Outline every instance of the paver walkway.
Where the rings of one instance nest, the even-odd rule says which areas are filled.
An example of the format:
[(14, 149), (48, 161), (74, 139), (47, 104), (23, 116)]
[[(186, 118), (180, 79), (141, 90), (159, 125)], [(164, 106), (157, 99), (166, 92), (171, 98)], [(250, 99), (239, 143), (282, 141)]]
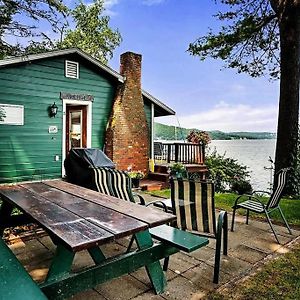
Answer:
[[(285, 245), (295, 238), (300, 235), (300, 231), (292, 230), (293, 236), (289, 235), (286, 228), (275, 225), (281, 244), (277, 244), (267, 223), (250, 219), (249, 225), (245, 225), (245, 218), (237, 215), (236, 220), (235, 232), (229, 232), (229, 249), (227, 257), (222, 256), (219, 286), (212, 283), (215, 241), (211, 239), (209, 245), (190, 254), (180, 253), (171, 256), (167, 275), (168, 283), (166, 291), (163, 295), (155, 295), (145, 271), (141, 269), (129, 275), (121, 277), (100, 285), (93, 289), (76, 295), (71, 299), (124, 300), (135, 300), (190, 299), (194, 300), (199, 299), (212, 290), (229, 281), (247, 274), (255, 265), (273, 252), (285, 253), (286, 249)], [(10, 247), (35, 280), (41, 281), (45, 278), (55, 247), (48, 236), (44, 236), (25, 241), (19, 240)], [(109, 244), (103, 250), (106, 255), (113, 256), (125, 250), (129, 240), (122, 239), (115, 243)], [(94, 265), (88, 253), (82, 252), (76, 255), (73, 270), (79, 270), (88, 265)], [(232, 219), (229, 213), (229, 225)]]

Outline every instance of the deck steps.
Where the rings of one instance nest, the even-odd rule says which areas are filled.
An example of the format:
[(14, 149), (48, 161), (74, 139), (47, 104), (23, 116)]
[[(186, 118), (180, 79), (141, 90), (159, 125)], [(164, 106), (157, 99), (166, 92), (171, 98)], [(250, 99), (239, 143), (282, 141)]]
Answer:
[[(165, 188), (169, 188), (169, 173), (168, 171), (170, 164), (155, 164), (154, 168), (154, 172), (150, 172), (148, 175), (147, 179), (143, 179), (141, 182), (140, 187), (144, 190), (150, 191), (163, 189)], [(202, 164), (184, 164), (185, 167), (189, 174), (190, 173), (199, 173), (198, 177), (196, 178), (204, 180), (206, 176), (207, 173), (207, 169), (206, 165)]]
[(164, 188), (164, 186), (163, 182), (155, 180), (146, 179), (142, 179), (140, 183), (140, 188), (144, 191), (151, 191), (160, 190)]
[(156, 164), (154, 167), (154, 173), (163, 173), (168, 174), (169, 165), (163, 164)]
[(163, 173), (154, 172), (150, 172), (148, 175), (148, 179), (155, 180), (157, 181), (168, 182), (169, 178), (169, 174)]

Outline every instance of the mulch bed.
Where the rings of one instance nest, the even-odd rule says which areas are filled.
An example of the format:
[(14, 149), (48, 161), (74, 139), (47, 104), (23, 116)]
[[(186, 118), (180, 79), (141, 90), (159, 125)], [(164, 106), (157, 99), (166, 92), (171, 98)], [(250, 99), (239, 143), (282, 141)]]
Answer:
[(35, 224), (27, 224), (29, 225), (25, 225), (8, 228), (5, 229), (3, 234), (3, 238), (6, 242), (6, 243), (10, 245), (19, 242), (20, 240), (24, 241), (29, 240), (35, 237), (41, 237), (47, 235), (45, 231), (42, 228)]

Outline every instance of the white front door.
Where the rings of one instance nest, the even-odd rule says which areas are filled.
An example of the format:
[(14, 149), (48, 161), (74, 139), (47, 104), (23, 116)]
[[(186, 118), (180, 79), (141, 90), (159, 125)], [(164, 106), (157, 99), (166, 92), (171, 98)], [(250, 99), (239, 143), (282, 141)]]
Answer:
[(62, 138), (63, 136), (62, 147), (62, 176), (65, 177), (64, 161), (68, 153), (72, 147), (91, 148), (92, 117), (92, 101), (63, 100), (63, 131)]

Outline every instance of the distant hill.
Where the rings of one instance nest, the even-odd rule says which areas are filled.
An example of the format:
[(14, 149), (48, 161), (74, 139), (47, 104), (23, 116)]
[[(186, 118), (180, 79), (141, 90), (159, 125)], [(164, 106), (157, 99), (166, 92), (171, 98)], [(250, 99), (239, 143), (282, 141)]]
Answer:
[[(231, 132), (227, 133), (220, 131), (207, 131), (209, 135), (212, 140), (219, 140), (242, 139), (276, 139), (276, 133), (264, 132)], [(166, 125), (159, 123), (154, 123), (154, 139), (167, 140), (184, 140), (188, 134), (192, 129), (178, 127)]]

